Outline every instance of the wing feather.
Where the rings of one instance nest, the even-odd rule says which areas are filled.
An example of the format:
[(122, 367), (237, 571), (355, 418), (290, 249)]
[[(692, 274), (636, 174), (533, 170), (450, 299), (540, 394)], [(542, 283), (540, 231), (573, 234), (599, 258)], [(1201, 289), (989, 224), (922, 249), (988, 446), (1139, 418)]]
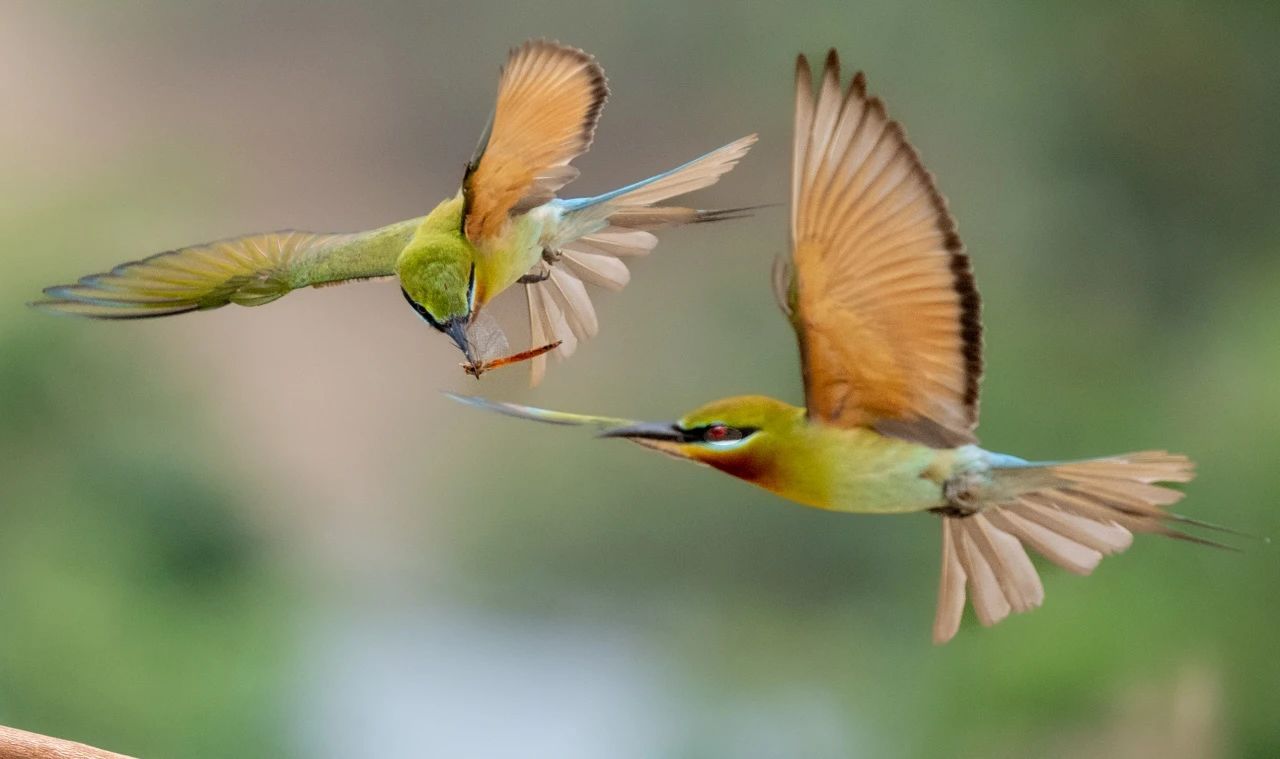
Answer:
[(511, 51), (501, 73), (497, 102), (488, 133), (469, 167), (463, 190), (467, 201), (464, 223), (465, 235), (475, 244), (500, 235), (510, 215), (526, 211), (550, 200), (558, 189), (576, 177), (577, 171), (567, 164), (589, 148), (608, 90), (603, 71), (593, 57), (579, 49), (546, 40), (532, 40)]
[(52, 312), (106, 319), (128, 319), (156, 317), (216, 308), (232, 303), (247, 306), (264, 305), (299, 287), (327, 285), (394, 274), (395, 261), (422, 219), (413, 219), (368, 232), (351, 234), (320, 234), (293, 230), (244, 236), (163, 252), (138, 261), (122, 264), (106, 272), (85, 276), (76, 283), (45, 288), (46, 299), (31, 304)]
[(950, 446), (973, 441), (982, 363), (978, 297), (969, 266), (945, 202), (898, 123), (889, 118), (880, 99), (868, 96), (863, 75), (858, 72), (842, 92), (839, 58), (833, 49), (828, 56), (814, 97), (810, 67), (802, 55), (798, 60), (792, 190), (792, 266), (782, 268), (774, 287), (797, 332), (803, 361), (807, 406), (815, 421), (842, 426), (864, 426), (931, 445)]

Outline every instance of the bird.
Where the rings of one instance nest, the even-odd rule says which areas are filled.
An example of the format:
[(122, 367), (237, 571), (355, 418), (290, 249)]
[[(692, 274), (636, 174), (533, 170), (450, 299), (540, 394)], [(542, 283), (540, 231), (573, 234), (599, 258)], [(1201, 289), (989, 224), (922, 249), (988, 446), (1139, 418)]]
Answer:
[(709, 402), (674, 421), (652, 423), (555, 411), (449, 393), (454, 400), (510, 415), (553, 424), (595, 426), (603, 438), (618, 438), (715, 469), (806, 506), (851, 514), (934, 514), (942, 524), (941, 573), (931, 638), (937, 645), (951, 640), (961, 626), (967, 599), (983, 626), (1042, 605), (1045, 588), (1027, 547), (1070, 572), (1088, 575), (1104, 556), (1128, 549), (1135, 533), (1154, 533), (1218, 546), (1181, 528), (1190, 525), (1216, 527), (1167, 510), (1184, 495), (1166, 484), (1191, 481), (1194, 463), (1185, 456), (1156, 450), (1072, 461), (1036, 462), (980, 448), (975, 434), (983, 360), (979, 297), (970, 264), (947, 204), (900, 123), (889, 117), (882, 100), (869, 94), (862, 71), (843, 84), (838, 52), (830, 50), (814, 89), (815, 73), (803, 54), (796, 60), (789, 255), (775, 261), (772, 280), (777, 303), (792, 325), (798, 342), (804, 390), (803, 407), (758, 394)]
[[(562, 199), (555, 194), (579, 174), (570, 162), (589, 149), (609, 90), (602, 66), (587, 52), (555, 41), (534, 38), (511, 50), (500, 72), (496, 104), (473, 157), (467, 162), (460, 189), (424, 216), (353, 234), (323, 234), (290, 230), (237, 237), (163, 252), (44, 290), (45, 298), (30, 305), (51, 312), (103, 319), (138, 319), (214, 309), (230, 304), (259, 307), (299, 288), (387, 277), (398, 278), (404, 298), (423, 320), (450, 338), (467, 359), (464, 367), (471, 375), (530, 358), (533, 385), (544, 377), (547, 351), (569, 357), (580, 341), (598, 333), (598, 320), (586, 284), (619, 291), (630, 279), (626, 258), (647, 254), (658, 243), (653, 231), (665, 227), (738, 218), (754, 208), (703, 210), (661, 202), (714, 184), (744, 157), (757, 139), (752, 133), (666, 172), (597, 196)], [(531, 350), (496, 358), (507, 346), (500, 326), (482, 310), (496, 297), (517, 283), (525, 285), (532, 344)]]

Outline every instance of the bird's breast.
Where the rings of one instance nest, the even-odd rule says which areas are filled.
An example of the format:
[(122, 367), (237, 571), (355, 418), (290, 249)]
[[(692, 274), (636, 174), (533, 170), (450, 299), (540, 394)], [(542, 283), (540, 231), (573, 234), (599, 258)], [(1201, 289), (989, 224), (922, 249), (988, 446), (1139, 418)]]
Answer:
[(542, 254), (542, 248), (539, 242), (541, 224), (537, 218), (529, 218), (533, 212), (510, 221), (499, 237), (486, 241), (476, 249), (476, 305), (482, 306), (514, 284), (537, 264)]
[(949, 456), (948, 452), (885, 436), (865, 428), (821, 428), (814, 452), (807, 457), (811, 463), (797, 462), (791, 479), (798, 484), (795, 500), (832, 510), (860, 513), (898, 513), (919, 511), (938, 506), (942, 501), (942, 480), (936, 477), (939, 462)]

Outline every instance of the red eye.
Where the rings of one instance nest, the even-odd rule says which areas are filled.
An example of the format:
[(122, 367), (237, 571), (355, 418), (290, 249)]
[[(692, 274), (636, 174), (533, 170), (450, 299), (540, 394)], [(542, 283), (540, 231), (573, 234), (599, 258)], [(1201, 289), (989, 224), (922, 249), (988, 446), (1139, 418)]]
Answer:
[(742, 432), (737, 429), (721, 424), (717, 424), (707, 427), (703, 435), (704, 440), (708, 442), (720, 442), (740, 440), (743, 437)]

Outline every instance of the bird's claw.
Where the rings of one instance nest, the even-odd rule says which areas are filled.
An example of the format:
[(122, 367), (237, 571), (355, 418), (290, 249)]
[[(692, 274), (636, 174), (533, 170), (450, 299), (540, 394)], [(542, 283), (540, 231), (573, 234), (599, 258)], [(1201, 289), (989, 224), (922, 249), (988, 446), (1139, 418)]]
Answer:
[(549, 278), (551, 273), (549, 268), (536, 274), (527, 274), (520, 277), (517, 281), (521, 284), (534, 284), (545, 281)]
[(534, 284), (545, 281), (551, 276), (551, 268), (559, 262), (563, 255), (560, 251), (544, 248), (542, 255), (542, 261), (546, 263), (546, 267), (536, 273), (525, 274), (518, 279), (518, 282), (522, 284)]

